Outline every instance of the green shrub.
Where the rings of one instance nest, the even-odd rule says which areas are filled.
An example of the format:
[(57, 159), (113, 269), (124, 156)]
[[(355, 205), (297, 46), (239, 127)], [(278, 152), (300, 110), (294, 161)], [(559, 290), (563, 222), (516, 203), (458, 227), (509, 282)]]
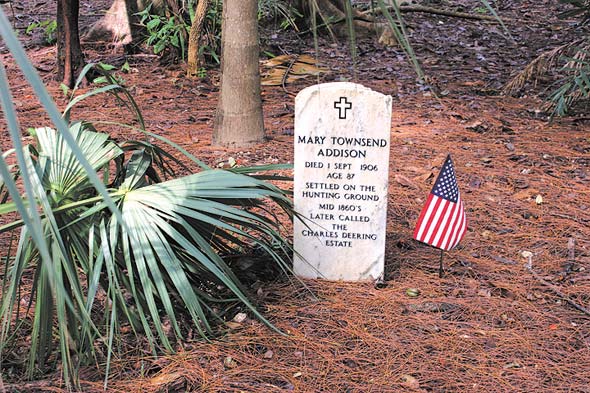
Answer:
[(155, 54), (160, 54), (167, 49), (177, 51), (181, 59), (185, 59), (187, 44), (188, 32), (190, 27), (182, 20), (176, 16), (169, 16), (169, 17), (151, 13), (152, 4), (151, 4), (139, 13), (140, 19), (140, 23), (145, 27), (147, 35), (146, 42), (153, 50)]
[[(144, 141), (115, 141), (86, 121), (69, 121), (74, 104), (93, 95), (111, 91), (129, 109), (137, 110), (134, 100), (103, 67), (94, 69), (105, 77), (105, 85), (82, 95), (76, 95), (76, 88), (70, 92), (72, 101), (61, 116), (0, 10), (0, 34), (52, 121), (54, 127), (39, 127), (30, 131), (33, 142), (24, 146), (4, 67), (0, 63), (0, 100), (13, 148), (0, 156), (0, 213), (5, 223), (0, 229), (0, 234), (20, 230), (18, 246), (13, 256), (8, 249), (4, 258), (1, 315), (0, 348), (4, 354), (18, 344), (18, 337), (30, 335), (28, 374), (33, 378), (49, 359), (60, 359), (65, 382), (76, 382), (79, 366), (90, 363), (106, 364), (106, 383), (110, 361), (123, 330), (127, 329), (146, 337), (153, 353), (173, 350), (172, 342), (183, 338), (186, 331), (181, 321), (189, 321), (193, 329), (206, 338), (213, 330), (213, 323), (224, 320), (223, 313), (231, 304), (240, 303), (270, 326), (252, 303), (240, 281), (222, 256), (239, 254), (252, 247), (264, 252), (268, 261), (288, 272), (291, 244), (284, 238), (278, 214), (288, 219), (293, 214), (291, 201), (286, 193), (267, 181), (274, 178), (256, 173), (273, 168), (236, 168), (231, 171), (211, 169), (185, 151), (186, 156), (202, 167), (201, 172), (174, 179), (168, 161), (174, 159), (167, 151)], [(29, 297), (28, 312), (23, 313), (22, 296)], [(143, 130), (148, 136), (175, 145), (160, 137)], [(77, 86), (92, 65), (88, 65), (78, 80)], [(140, 113), (136, 111), (139, 124), (144, 125)]]
[(51, 45), (55, 44), (57, 39), (56, 35), (57, 29), (57, 24), (56, 20), (47, 20), (39, 22), (33, 22), (28, 25), (25, 31), (25, 34), (30, 35), (35, 31), (40, 29), (43, 33), (44, 40), (47, 45)]
[(561, 85), (548, 97), (548, 107), (552, 110), (553, 116), (565, 116), (574, 105), (590, 98), (590, 44), (583, 46), (577, 46), (573, 48), (573, 57), (564, 57), (561, 59), (567, 63), (561, 69), (564, 75), (557, 84)]

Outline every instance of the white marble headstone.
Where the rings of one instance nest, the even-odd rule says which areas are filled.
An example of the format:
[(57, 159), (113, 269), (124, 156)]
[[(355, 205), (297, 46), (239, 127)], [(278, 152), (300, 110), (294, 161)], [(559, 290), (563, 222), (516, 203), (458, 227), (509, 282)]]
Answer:
[(295, 169), (294, 202), (296, 211), (308, 219), (294, 222), (294, 273), (300, 277), (350, 281), (376, 280), (382, 278), (384, 270), (384, 261), (392, 101), (389, 97), (358, 84), (338, 82), (322, 84), (306, 88), (297, 95), (295, 102)]

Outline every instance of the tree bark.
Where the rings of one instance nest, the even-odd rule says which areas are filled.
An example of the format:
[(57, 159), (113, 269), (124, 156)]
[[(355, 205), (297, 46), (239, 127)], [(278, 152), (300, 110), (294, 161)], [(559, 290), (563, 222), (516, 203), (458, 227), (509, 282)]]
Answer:
[(195, 12), (195, 17), (190, 29), (189, 36), (189, 42), (187, 58), (187, 76), (192, 77), (197, 76), (199, 67), (200, 67), (199, 50), (200, 39), (202, 34), (203, 26), (207, 12), (208, 7), (210, 0), (199, 0)]
[[(139, 24), (138, 12), (143, 10), (146, 6), (142, 0), (114, 0), (112, 5), (102, 18), (92, 25), (90, 29), (84, 38), (89, 41), (108, 41), (130, 46), (127, 48), (132, 50), (132, 46), (141, 35), (143, 29)], [(152, 9), (155, 13), (163, 7), (162, 0), (157, 0), (153, 2)]]
[(260, 85), (258, 28), (257, 13), (257, 0), (226, 0), (223, 5), (222, 22), (222, 62), (221, 91), (217, 111), (212, 144), (230, 147), (242, 147), (249, 146), (262, 142), (264, 138), (264, 133)]
[[(319, 18), (318, 22), (326, 25), (327, 28), (337, 36), (342, 37), (346, 37), (349, 33), (346, 23), (347, 14), (346, 11), (346, 2), (352, 0), (298, 0), (297, 5), (302, 14), (308, 18)], [(355, 29), (355, 35), (361, 37), (375, 35), (379, 37), (379, 43), (388, 46), (395, 46), (397, 42), (391, 29), (387, 23), (378, 23), (372, 15), (364, 13), (353, 7), (352, 11), (353, 25)], [(393, 0), (384, 0), (385, 4), (392, 4)], [(317, 11), (317, 15), (312, 11), (315, 7)], [(397, 0), (399, 4), (403, 0)]]
[[(320, 17), (328, 20), (334, 18), (341, 20), (346, 18), (346, 2), (351, 0), (299, 0), (296, 5), (300, 12), (307, 17), (311, 17), (313, 6), (312, 2), (315, 2)], [(373, 18), (364, 14), (353, 7), (352, 10), (353, 18), (371, 21), (373, 20)]]
[(84, 66), (84, 56), (81, 48), (78, 28), (79, 0), (57, 0), (57, 7), (57, 79), (70, 88), (73, 87), (79, 70)]

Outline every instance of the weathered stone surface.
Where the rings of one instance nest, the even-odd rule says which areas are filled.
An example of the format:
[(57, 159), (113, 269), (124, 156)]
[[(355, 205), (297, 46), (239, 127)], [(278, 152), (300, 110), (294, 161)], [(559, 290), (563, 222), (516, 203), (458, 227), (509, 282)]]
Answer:
[(294, 195), (295, 209), (308, 219), (303, 221), (296, 220), (294, 227), (294, 245), (296, 253), (294, 260), (294, 272), (301, 277), (351, 281), (376, 280), (382, 277), (384, 268), (384, 252), (385, 242), (392, 97), (376, 92), (357, 84), (338, 82), (318, 85), (307, 88), (299, 93), (295, 102), (295, 176)]

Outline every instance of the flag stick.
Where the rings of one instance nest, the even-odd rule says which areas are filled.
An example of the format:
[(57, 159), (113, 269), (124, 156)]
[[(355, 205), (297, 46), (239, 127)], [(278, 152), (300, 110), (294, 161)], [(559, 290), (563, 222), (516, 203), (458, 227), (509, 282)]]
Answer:
[(440, 261), (439, 268), (439, 278), (442, 278), (443, 276), (444, 271), (443, 270), (443, 261), (444, 251), (445, 250), (441, 249)]

